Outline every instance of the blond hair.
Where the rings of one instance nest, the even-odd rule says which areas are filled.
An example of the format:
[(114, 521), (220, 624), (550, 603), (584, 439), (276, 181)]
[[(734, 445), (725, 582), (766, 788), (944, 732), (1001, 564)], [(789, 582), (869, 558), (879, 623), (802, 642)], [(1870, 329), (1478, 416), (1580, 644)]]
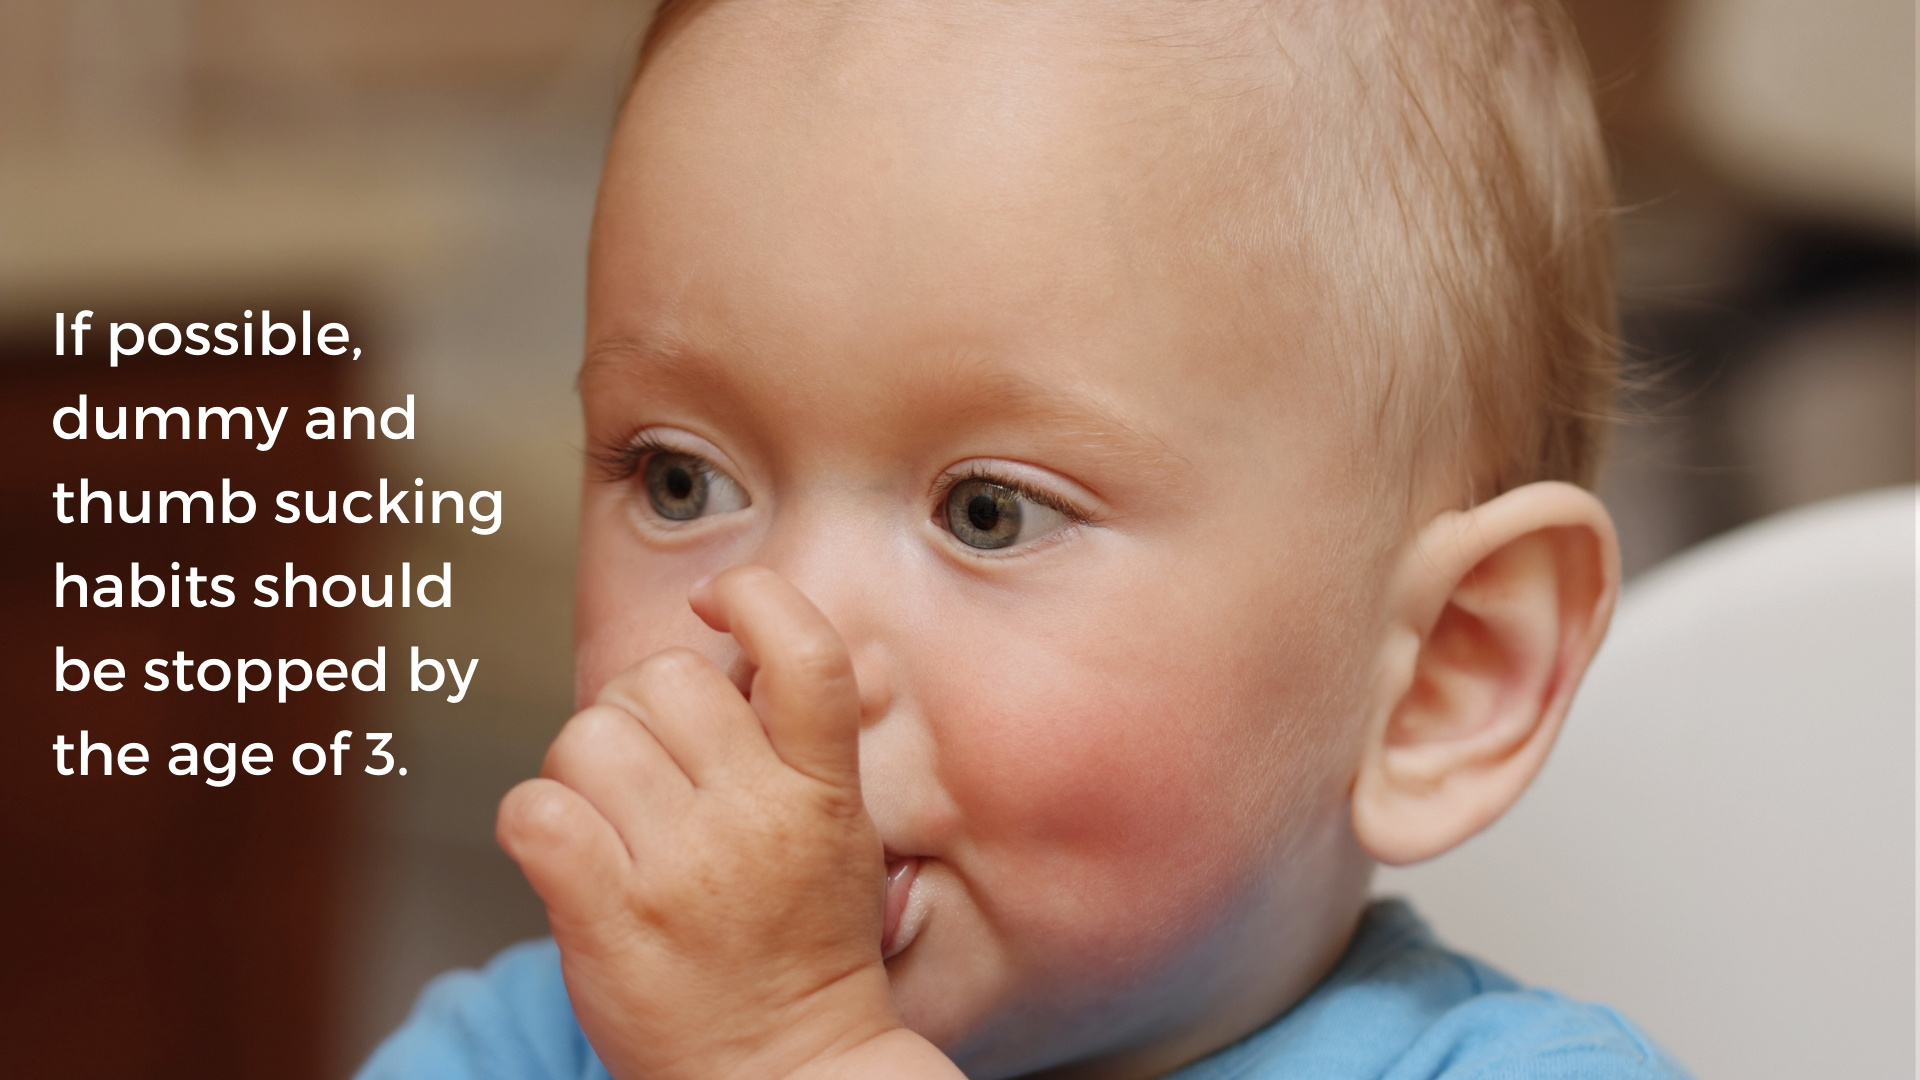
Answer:
[(1437, 481), (1443, 502), (1474, 503), (1530, 481), (1555, 479), (1593, 486), (1606, 448), (1618, 378), (1617, 316), (1612, 263), (1610, 179), (1583, 56), (1569, 19), (1553, 0), (1338, 0), (1334, 19), (1328, 5), (1290, 5), (1324, 43), (1312, 78), (1298, 82), (1339, 101), (1322, 110), (1314, 155), (1335, 179), (1308, 183), (1302, 210), (1321, 221), (1305, 242), (1316, 262), (1332, 270), (1337, 302), (1380, 363), (1362, 366), (1365, 398), (1376, 409), (1383, 435), (1411, 441), (1413, 477)]

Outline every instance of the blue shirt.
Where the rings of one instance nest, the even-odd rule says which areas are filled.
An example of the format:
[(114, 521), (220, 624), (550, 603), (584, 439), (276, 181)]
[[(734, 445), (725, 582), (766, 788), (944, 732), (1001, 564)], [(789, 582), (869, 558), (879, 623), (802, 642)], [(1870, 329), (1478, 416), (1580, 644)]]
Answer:
[[(1277, 1020), (1239, 1042), (1170, 1075), (1166, 1080), (1684, 1080), (1686, 1071), (1610, 1008), (1571, 1001), (1550, 991), (1526, 989), (1485, 964), (1444, 949), (1404, 903), (1390, 899), (1371, 904), (1341, 963), (1313, 992)], [(545, 939), (503, 951), (482, 970), (449, 973), (427, 985), (408, 1020), (381, 1046), (358, 1074), (357, 1080), (604, 1080), (608, 1076), (575, 1021), (563, 982), (556, 945)]]

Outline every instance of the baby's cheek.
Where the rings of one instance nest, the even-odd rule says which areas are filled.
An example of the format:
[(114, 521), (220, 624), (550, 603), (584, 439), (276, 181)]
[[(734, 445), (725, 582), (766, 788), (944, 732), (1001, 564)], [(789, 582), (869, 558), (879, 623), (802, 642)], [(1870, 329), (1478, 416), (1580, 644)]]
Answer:
[(998, 680), (993, 700), (982, 699), (942, 736), (941, 780), (963, 816), (977, 898), (1017, 951), (1096, 957), (1103, 963), (1153, 965), (1156, 955), (1204, 933), (1241, 895), (1272, 827), (1272, 765), (1249, 760), (1262, 755), (1230, 672), (1190, 667), (1177, 679), (1144, 679), (1141, 672), (1062, 667), (1031, 656), (1024, 670), (1052, 676)]
[(622, 501), (611, 488), (589, 485), (576, 582), (575, 649), (576, 707), (585, 707), (609, 679), (648, 656), (670, 646), (692, 647), (724, 665), (733, 654), (731, 639), (706, 627), (686, 603), (689, 589), (700, 576), (725, 565), (717, 559), (662, 558), (636, 541)]
[(976, 809), (969, 815), (977, 832), (1028, 845), (1053, 846), (1079, 857), (1136, 853), (1180, 836), (1190, 843), (1197, 837), (1192, 828), (1206, 818), (1210, 800), (1203, 794), (1214, 759), (1203, 732), (1183, 731), (1166, 716), (1154, 717), (1150, 701), (1136, 699), (1132, 702), (1038, 701), (1033, 714), (985, 717), (964, 736), (977, 745), (955, 751), (966, 775), (955, 778), (961, 791), (979, 790), (979, 799), (960, 797)]

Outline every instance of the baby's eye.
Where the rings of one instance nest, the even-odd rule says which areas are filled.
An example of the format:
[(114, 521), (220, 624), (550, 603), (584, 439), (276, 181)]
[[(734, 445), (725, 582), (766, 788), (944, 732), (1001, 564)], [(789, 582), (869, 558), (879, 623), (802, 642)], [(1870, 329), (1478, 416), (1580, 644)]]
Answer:
[(749, 503), (746, 494), (732, 478), (701, 457), (660, 449), (648, 455), (642, 469), (645, 487), (652, 509), (663, 518), (673, 521), (687, 521), (712, 513), (724, 513), (745, 508)]
[(1017, 488), (985, 478), (969, 478), (954, 484), (946, 493), (945, 520), (949, 529), (960, 542), (972, 548), (987, 550), (1004, 548), (1049, 534), (1069, 523), (1069, 518), (1060, 510), (1036, 500)]

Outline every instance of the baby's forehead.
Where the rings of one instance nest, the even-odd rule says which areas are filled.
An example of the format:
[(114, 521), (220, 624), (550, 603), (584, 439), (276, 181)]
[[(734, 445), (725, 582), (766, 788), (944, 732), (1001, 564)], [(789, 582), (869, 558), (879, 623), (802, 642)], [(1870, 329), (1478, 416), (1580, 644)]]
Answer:
[(722, 43), (722, 54), (704, 57), (704, 63), (725, 63), (730, 57), (750, 64), (772, 58), (810, 63), (817, 70), (846, 70), (846, 65), (910, 55), (921, 62), (944, 56), (972, 66), (1005, 69), (1006, 62), (1052, 58), (1074, 63), (1117, 61), (1126, 66), (1153, 65), (1149, 78), (1169, 76), (1167, 66), (1201, 61), (1219, 66), (1249, 59), (1263, 65), (1284, 52), (1282, 23), (1311, 22), (1291, 18), (1292, 4), (1267, 0), (1135, 0), (1125, 3), (1087, 3), (1083, 0), (1030, 0), (959, 4), (943, 0), (665, 0), (648, 36), (641, 60), (643, 68), (664, 52), (702, 38)]
[[(1308, 223), (1296, 220), (1290, 188), (1309, 139), (1286, 99), (1293, 64), (1255, 3), (1108, 3), (934, 4), (883, 0), (838, 4), (734, 0), (670, 12), (650, 48), (609, 160), (609, 190), (632, 190), (637, 179), (662, 202), (750, 212), (822, 224), (811, 240), (823, 245), (848, 242), (838, 225), (889, 223), (954, 260), (1005, 260), (1024, 237), (1030, 250), (1068, 233), (1081, 247), (1075, 258), (1135, 277), (1209, 278), (1213, 301), (1225, 317), (1272, 314), (1275, 288), (1303, 290), (1312, 284), (1286, 250)], [(921, 213), (936, 203), (945, 220), (931, 229)], [(743, 234), (739, 242), (765, 244), (769, 236)]]
[[(630, 110), (715, 115), (764, 123), (754, 136), (819, 136), (829, 127), (852, 128), (873, 141), (928, 150), (943, 144), (984, 156), (1032, 160), (1035, 142), (1104, 161), (1104, 175), (1140, 179), (1179, 173), (1184, 203), (1196, 203), (1227, 176), (1244, 185), (1254, 165), (1272, 174), (1273, 128), (1286, 126), (1288, 88), (1297, 76), (1290, 53), (1304, 49), (1262, 4), (1235, 0), (1114, 4), (1058, 2), (959, 4), (885, 0), (827, 3), (804, 0), (725, 0), (669, 8), (645, 52)], [(819, 153), (845, 150), (821, 139)]]
[(787, 349), (807, 365), (860, 367), (853, 355), (993, 355), (1038, 371), (1068, 366), (1082, 383), (1185, 413), (1241, 413), (1262, 426), (1306, 410), (1352, 419), (1352, 379), (1325, 338), (1317, 282), (1289, 255), (1297, 230), (1281, 179), (1292, 167), (1284, 89), (1291, 60), (1247, 23), (1250, 4), (825, 4), (730, 0), (671, 17), (649, 53), (612, 151), (596, 229), (589, 336), (611, 341), (657, 338), (659, 327), (615, 316), (668, 312), (690, 327), (704, 310), (707, 341), (733, 336), (734, 354), (766, 357)]

